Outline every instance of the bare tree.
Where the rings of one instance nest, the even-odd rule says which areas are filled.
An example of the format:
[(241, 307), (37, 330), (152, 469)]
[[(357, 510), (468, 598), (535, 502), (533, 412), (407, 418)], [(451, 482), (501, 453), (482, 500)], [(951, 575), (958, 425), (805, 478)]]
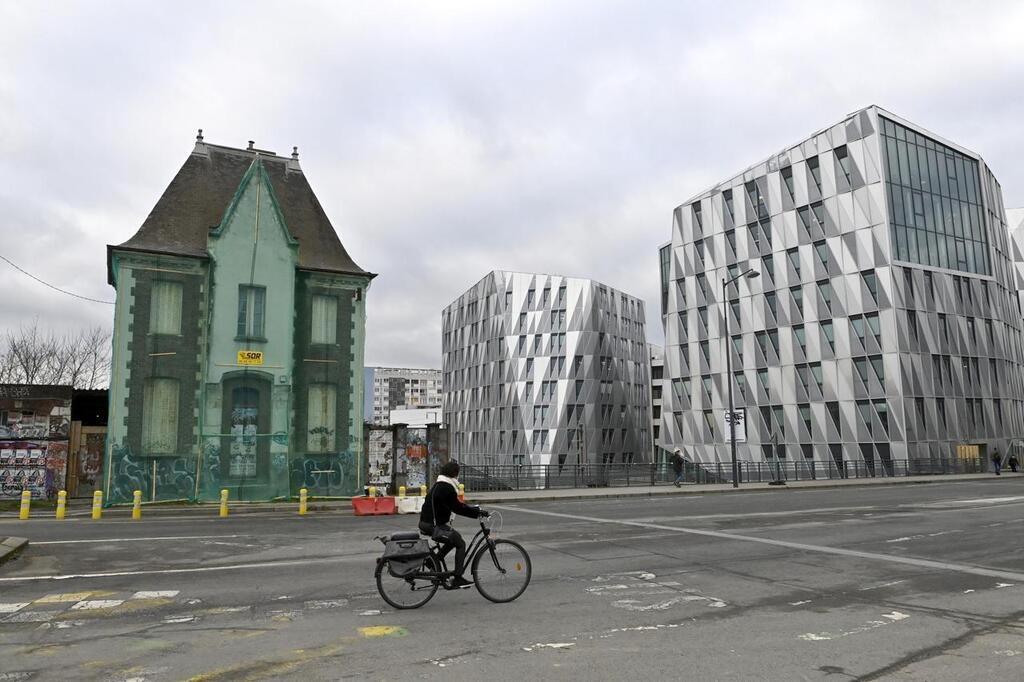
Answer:
[(0, 383), (51, 384), (70, 385), (76, 388), (92, 389), (105, 387), (109, 381), (111, 333), (100, 326), (61, 335), (51, 331), (45, 332), (39, 329), (37, 320), (22, 326), (16, 331), (8, 331), (5, 337), (0, 340)]

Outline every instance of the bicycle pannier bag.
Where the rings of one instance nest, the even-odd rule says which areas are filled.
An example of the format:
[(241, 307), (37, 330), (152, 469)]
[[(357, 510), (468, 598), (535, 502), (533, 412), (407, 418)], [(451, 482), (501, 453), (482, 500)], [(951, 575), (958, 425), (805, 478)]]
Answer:
[(384, 554), (381, 559), (388, 561), (391, 572), (400, 577), (413, 573), (422, 566), (424, 559), (429, 555), (429, 547), (426, 539), (417, 539), (413, 540), (393, 540), (386, 542)]

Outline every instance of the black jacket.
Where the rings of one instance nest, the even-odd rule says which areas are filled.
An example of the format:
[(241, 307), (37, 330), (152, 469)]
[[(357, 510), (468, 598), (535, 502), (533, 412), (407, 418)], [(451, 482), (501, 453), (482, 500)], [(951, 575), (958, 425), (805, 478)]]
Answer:
[(481, 515), (478, 507), (466, 505), (458, 499), (458, 495), (453, 486), (446, 482), (439, 482), (435, 483), (425, 498), (421, 513), (420, 523), (433, 526), (443, 526), (449, 524), (453, 513), (471, 518), (477, 518)]

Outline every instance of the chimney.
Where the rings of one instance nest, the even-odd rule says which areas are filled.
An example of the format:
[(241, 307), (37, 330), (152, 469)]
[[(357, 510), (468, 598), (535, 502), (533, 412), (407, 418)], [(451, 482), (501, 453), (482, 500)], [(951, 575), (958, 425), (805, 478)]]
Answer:
[(254, 151), (254, 142), (253, 140), (249, 140), (247, 150), (252, 151)]
[(208, 157), (209, 155), (209, 151), (207, 146), (204, 142), (203, 130), (199, 128), (195, 140), (195, 146), (192, 153)]
[(299, 157), (298, 150), (297, 146), (293, 146), (293, 151), (289, 160), (286, 165), (287, 172), (301, 172), (301, 168), (299, 164)]

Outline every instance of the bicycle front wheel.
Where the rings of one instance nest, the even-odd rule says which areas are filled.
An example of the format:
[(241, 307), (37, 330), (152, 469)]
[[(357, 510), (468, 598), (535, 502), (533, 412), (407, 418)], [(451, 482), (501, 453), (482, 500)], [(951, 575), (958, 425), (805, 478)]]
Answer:
[(504, 539), (496, 539), (490, 546), (485, 545), (475, 554), (472, 564), (472, 572), (477, 589), (481, 595), (492, 602), (501, 603), (511, 602), (517, 598), (526, 590), (532, 576), (532, 563), (524, 547), (513, 541)]
[(422, 569), (416, 571), (410, 575), (402, 576), (392, 569), (387, 561), (379, 561), (375, 574), (376, 585), (380, 596), (392, 607), (402, 610), (419, 608), (428, 602), (438, 590), (438, 582), (435, 578), (422, 576), (422, 572), (439, 572), (443, 569), (437, 567), (436, 559), (430, 555), (424, 562)]

